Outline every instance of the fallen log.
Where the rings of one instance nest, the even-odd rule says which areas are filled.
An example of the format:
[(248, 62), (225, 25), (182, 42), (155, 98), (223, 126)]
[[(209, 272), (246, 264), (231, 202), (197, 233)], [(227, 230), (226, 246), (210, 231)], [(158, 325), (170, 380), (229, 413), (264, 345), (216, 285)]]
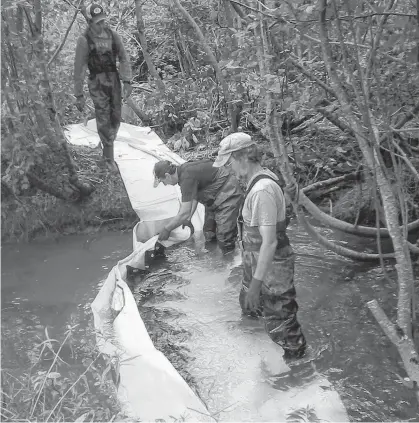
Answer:
[[(302, 212), (297, 211), (297, 216), (299, 221), (307, 232), (317, 241), (322, 245), (327, 248), (339, 255), (356, 260), (361, 261), (379, 261), (380, 259), (380, 254), (362, 253), (339, 245), (329, 240), (325, 237), (318, 233), (315, 229), (307, 220)], [(382, 254), (381, 258), (386, 259), (394, 259), (394, 253), (390, 253), (388, 254)]]
[(407, 335), (400, 336), (397, 331), (395, 326), (388, 318), (376, 300), (372, 300), (367, 303), (368, 307), (378, 323), (391, 342), (395, 345), (402, 359), (406, 371), (410, 379), (413, 383), (412, 388), (416, 390), (416, 396), (419, 402), (419, 356), (415, 349), (414, 341)]
[[(363, 226), (356, 226), (335, 218), (322, 211), (308, 198), (302, 190), (300, 190), (298, 196), (298, 203), (304, 207), (315, 219), (328, 226), (346, 233), (363, 237), (377, 237), (378, 231), (376, 228)], [(410, 233), (419, 229), (419, 219), (407, 224), (407, 231)], [(379, 228), (379, 236), (388, 238), (389, 234), (387, 228)]]
[(311, 191), (323, 188), (342, 182), (346, 181), (359, 180), (360, 178), (361, 173), (358, 171), (356, 171), (345, 175), (317, 182), (302, 188), (302, 192), (306, 194)]

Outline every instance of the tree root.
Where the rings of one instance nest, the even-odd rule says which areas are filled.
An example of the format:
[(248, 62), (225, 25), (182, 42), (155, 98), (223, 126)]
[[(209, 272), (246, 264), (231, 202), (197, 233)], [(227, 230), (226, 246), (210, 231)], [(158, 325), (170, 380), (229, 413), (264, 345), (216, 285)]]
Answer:
[[(297, 213), (298, 219), (305, 229), (309, 234), (311, 236), (323, 246), (340, 255), (349, 258), (360, 261), (380, 261), (380, 254), (361, 253), (345, 247), (339, 245), (329, 240), (325, 237), (318, 233), (314, 227), (308, 222), (306, 218), (302, 212), (298, 211)], [(392, 253), (381, 255), (382, 258), (387, 259), (394, 259), (394, 254)]]
[[(303, 206), (315, 219), (329, 226), (333, 229), (337, 229), (346, 233), (363, 237), (377, 237), (378, 230), (376, 228), (363, 226), (356, 226), (330, 216), (322, 211), (306, 196), (301, 189), (298, 196), (299, 204)], [(407, 224), (407, 229), (408, 233), (412, 232), (419, 229), (419, 219)], [(387, 228), (380, 228), (379, 233), (381, 238), (388, 238), (389, 234)]]

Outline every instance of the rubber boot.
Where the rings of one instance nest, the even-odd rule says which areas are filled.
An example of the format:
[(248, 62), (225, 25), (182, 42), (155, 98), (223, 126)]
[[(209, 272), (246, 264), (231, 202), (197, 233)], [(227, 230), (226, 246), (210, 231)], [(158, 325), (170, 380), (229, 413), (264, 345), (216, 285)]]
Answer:
[(103, 146), (103, 157), (107, 166), (110, 171), (116, 172), (119, 170), (118, 169), (115, 162), (114, 161), (114, 156), (113, 145), (111, 146), (105, 145), (107, 146)]
[(105, 145), (103, 147), (103, 157), (105, 160), (106, 161), (114, 161), (113, 146)]

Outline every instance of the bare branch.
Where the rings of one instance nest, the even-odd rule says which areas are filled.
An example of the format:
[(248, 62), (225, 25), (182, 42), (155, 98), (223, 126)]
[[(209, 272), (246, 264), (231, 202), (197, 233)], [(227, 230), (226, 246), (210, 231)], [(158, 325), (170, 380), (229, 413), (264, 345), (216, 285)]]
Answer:
[(400, 122), (395, 125), (395, 129), (401, 129), (404, 125), (415, 117), (415, 116), (419, 111), (419, 101), (412, 110), (407, 113), (406, 114), (402, 119)]
[(416, 177), (417, 181), (419, 181), (419, 173), (408, 158), (406, 154), (400, 146), (393, 140), (391, 140), (391, 141), (394, 146), (399, 152), (401, 156), (401, 157), (414, 176)]
[(40, 34), (42, 31), (42, 15), (41, 0), (34, 0), (34, 4), (35, 20), (34, 25), (35, 23), (35, 31)]
[(145, 36), (145, 27), (142, 15), (142, 2), (139, 0), (135, 0), (135, 10), (137, 22), (137, 30), (139, 34), (139, 40), (145, 61), (151, 74), (155, 80), (159, 91), (163, 94), (165, 90), (165, 86), (162, 80), (155, 67), (148, 50), (147, 40)]
[(301, 70), (301, 72), (305, 75), (310, 79), (315, 82), (326, 91), (330, 94), (336, 97), (335, 91), (330, 86), (326, 84), (322, 81), (306, 68), (291, 57), (290, 56), (287, 60), (291, 63), (296, 67)]
[(237, 129), (237, 123), (235, 117), (233, 105), (229, 91), (227, 83), (222, 73), (217, 60), (200, 28), (196, 22), (186, 9), (181, 5), (179, 0), (173, 0), (178, 10), (188, 22), (195, 31), (199, 39), (204, 50), (207, 55), (216, 75), (219, 82), (220, 82), (228, 109), (230, 120), (231, 129), (234, 133)]
[(345, 175), (317, 182), (302, 188), (302, 192), (307, 193), (307, 192), (323, 188), (343, 182), (358, 180), (360, 177), (360, 171), (356, 171)]
[[(376, 300), (372, 300), (367, 303), (367, 305), (373, 315), (384, 332), (397, 349), (400, 355), (409, 378), (417, 384), (419, 383), (419, 358), (416, 352), (414, 343), (407, 333), (401, 338), (398, 333), (395, 326), (388, 318)], [(417, 400), (419, 401), (419, 389), (416, 393)]]
[[(407, 66), (410, 65), (403, 60), (395, 57), (394, 57), (387, 53), (383, 52), (377, 51), (377, 54), (387, 58), (388, 59), (399, 63), (405, 65), (403, 66)], [(318, 44), (322, 44), (322, 41), (306, 34), (300, 33), (301, 36)], [(357, 44), (357, 47), (365, 49), (369, 49), (372, 47), (367, 45), (361, 44)], [(356, 46), (354, 42), (345, 41), (344, 44), (350, 46)], [(340, 42), (338, 41), (329, 40), (330, 44), (340, 44)], [(412, 67), (415, 65), (411, 65)]]
[(250, 10), (254, 12), (259, 13), (267, 17), (275, 19), (275, 18), (279, 18), (276, 16), (274, 16), (260, 10), (258, 10), (246, 4), (240, 3), (239, 1), (235, 0), (231, 0), (229, 1), (233, 4), (235, 4), (244, 8)]
[(234, 2), (230, 0), (230, 2), (233, 8), (238, 15), (242, 20), (244, 20), (246, 19), (246, 15), (245, 14), (238, 3)]
[(415, 14), (404, 13), (392, 12), (375, 12), (375, 13), (353, 16), (342, 16), (338, 19), (344, 20), (349, 19), (361, 19), (369, 17), (378, 16), (388, 16), (386, 17), (393, 16), (413, 17), (417, 17), (416, 16)]
[[(367, 69), (365, 74), (366, 74), (367, 81), (368, 80), (371, 74), (372, 68), (376, 54), (377, 51), (381, 40), (381, 38), (383, 27), (388, 18), (388, 14), (387, 15), (385, 14), (380, 21), (379, 24), (372, 46), (369, 56), (368, 60)], [(390, 4), (386, 12), (387, 13), (391, 10), (395, 3), (395, 0), (390, 0)]]
[(317, 110), (327, 119), (334, 125), (343, 131), (353, 136), (355, 136), (354, 132), (351, 128), (346, 122), (342, 121), (340, 117), (334, 113), (330, 111), (325, 108), (321, 108), (319, 107), (315, 109)]
[[(298, 220), (303, 226), (306, 231), (316, 240), (322, 245), (327, 248), (342, 256), (361, 261), (378, 261), (380, 258), (380, 254), (375, 254), (361, 253), (339, 245), (329, 240), (316, 231), (314, 227), (309, 223), (302, 212), (297, 212)], [(394, 258), (393, 252), (388, 254), (382, 254), (383, 258), (387, 259), (390, 258)]]
[(76, 19), (78, 14), (80, 11), (80, 7), (83, 1), (84, 0), (79, 0), (78, 6), (73, 15), (73, 17), (67, 29), (63, 39), (51, 58), (48, 62), (47, 66), (49, 67), (56, 58), (63, 48), (64, 46), (70, 31)]

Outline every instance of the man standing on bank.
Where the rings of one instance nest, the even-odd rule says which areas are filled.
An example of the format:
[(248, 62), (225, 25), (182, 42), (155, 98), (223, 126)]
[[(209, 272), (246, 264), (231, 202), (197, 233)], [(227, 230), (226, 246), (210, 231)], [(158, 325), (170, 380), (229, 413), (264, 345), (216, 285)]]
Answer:
[(179, 184), (182, 196), (182, 202), (178, 214), (166, 226), (159, 235), (159, 241), (168, 240), (170, 232), (181, 225), (190, 226), (190, 222), (199, 202), (205, 205), (205, 217), (204, 232), (208, 241), (208, 234), (215, 232), (218, 244), (224, 255), (234, 250), (237, 234), (237, 226), (236, 222), (243, 193), (238, 181), (234, 175), (227, 169), (223, 168), (217, 169), (213, 167), (213, 161), (206, 159), (183, 163), (178, 166), (166, 160), (156, 163), (154, 168), (155, 188), (161, 182), (165, 185), (174, 185)]
[[(83, 85), (87, 67), (89, 71), (88, 87), (95, 109), (97, 129), (102, 144), (104, 160), (111, 170), (116, 170), (113, 145), (121, 122), (121, 78), (123, 82), (123, 95), (125, 100), (130, 96), (132, 89), (131, 85), (132, 73), (130, 62), (119, 35), (108, 27), (106, 23), (106, 15), (101, 5), (94, 3), (86, 7), (86, 14), (88, 18), (88, 29), (79, 37), (76, 48), (74, 68), (74, 91), (77, 109), (82, 112), (85, 106), (85, 99), (83, 93)], [(116, 63), (119, 58), (119, 73)]]
[(229, 135), (221, 141), (217, 159), (213, 165), (218, 168), (230, 166), (238, 178), (247, 184), (244, 203), (240, 211), (238, 221), (238, 233), (239, 243), (242, 250), (243, 281), (239, 299), (244, 314), (255, 316), (263, 315), (266, 331), (274, 342), (281, 346), (285, 351), (284, 358), (290, 360), (302, 357), (306, 350), (306, 341), (297, 318), (296, 291), (294, 285), (294, 254), (286, 233), (286, 204), (284, 194), (274, 173), (261, 167), (261, 154), (252, 138), (247, 134), (239, 132)]

